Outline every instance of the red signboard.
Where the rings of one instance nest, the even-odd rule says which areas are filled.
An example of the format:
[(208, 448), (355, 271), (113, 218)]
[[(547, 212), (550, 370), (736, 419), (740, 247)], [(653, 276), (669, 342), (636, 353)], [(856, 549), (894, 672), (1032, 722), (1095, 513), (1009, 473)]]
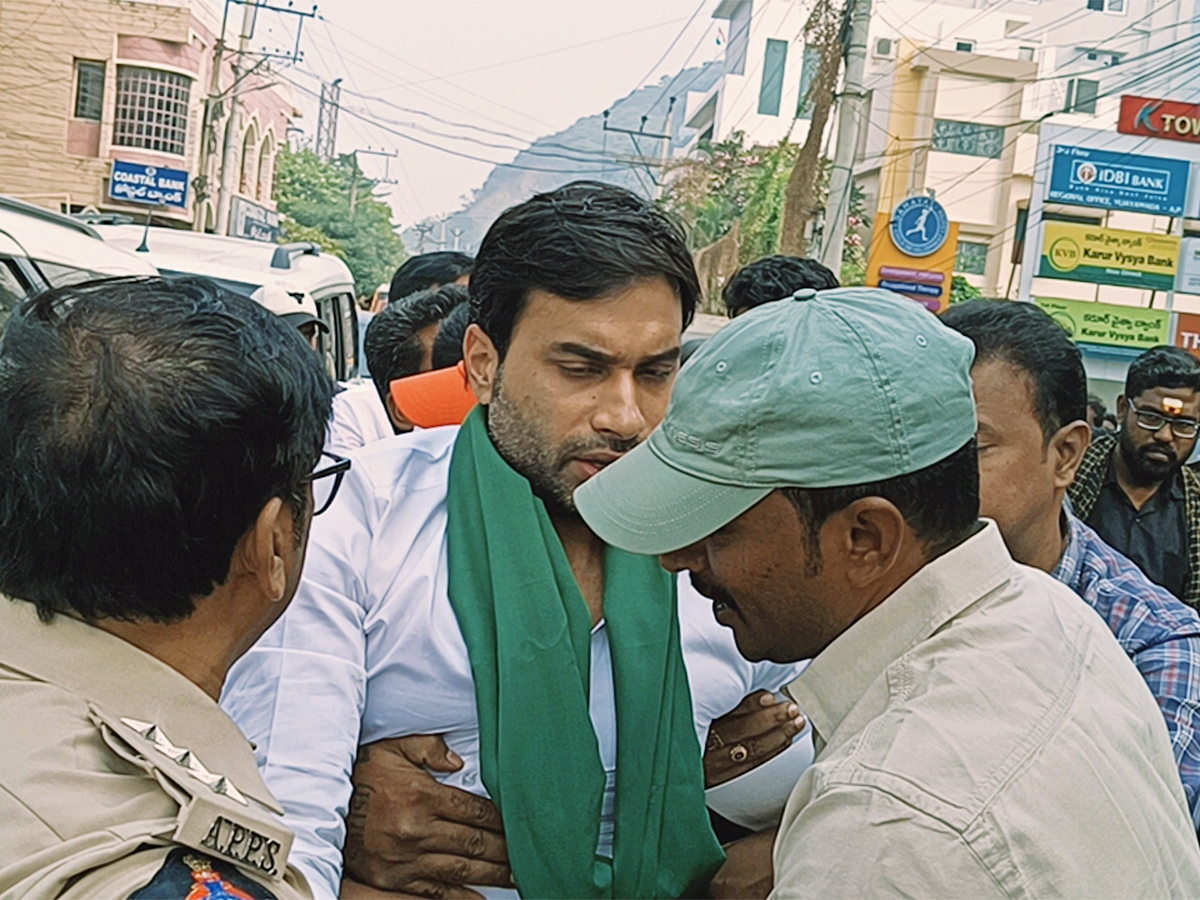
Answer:
[(1200, 359), (1200, 315), (1181, 313), (1178, 317), (1178, 325), (1175, 342), (1176, 346), (1181, 347)]
[(1130, 95), (1122, 95), (1117, 131), (1121, 133), (1172, 140), (1200, 143), (1200, 104), (1141, 97)]

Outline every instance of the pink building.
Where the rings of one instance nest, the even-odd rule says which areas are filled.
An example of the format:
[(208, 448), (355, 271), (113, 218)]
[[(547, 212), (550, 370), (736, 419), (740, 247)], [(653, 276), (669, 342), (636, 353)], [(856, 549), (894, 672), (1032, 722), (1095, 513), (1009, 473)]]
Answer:
[[(109, 181), (114, 160), (188, 171), (191, 181), (186, 209), (155, 209), (155, 221), (210, 231), (215, 230), (218, 183), (229, 110), (228, 93), (234, 82), (232, 52), (225, 50), (219, 80), (222, 98), (206, 116), (220, 20), (217, 9), (204, 0), (7, 0), (0, 7), (0, 92), (7, 100), (0, 110), (0, 192), (66, 212), (97, 211), (143, 215), (146, 207), (109, 198)], [(248, 218), (260, 224), (255, 234), (263, 236), (262, 222), (277, 222), (273, 197), (275, 160), (295, 112), (289, 86), (273, 82), (269, 67), (262, 66), (239, 86), (243, 106), (236, 146), (237, 172), (231, 234)]]

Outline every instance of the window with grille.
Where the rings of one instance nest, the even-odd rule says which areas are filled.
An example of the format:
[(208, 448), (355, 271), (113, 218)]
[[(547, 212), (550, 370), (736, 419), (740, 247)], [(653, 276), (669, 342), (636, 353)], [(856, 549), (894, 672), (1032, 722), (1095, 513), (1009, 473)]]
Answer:
[(132, 66), (119, 66), (113, 143), (121, 146), (136, 147), (185, 156), (191, 79), (185, 76), (159, 70)]
[(985, 275), (989, 245), (985, 243), (960, 240), (957, 245), (957, 254), (954, 272), (977, 275)]
[(99, 121), (102, 117), (105, 73), (105, 64), (101, 62), (94, 62), (75, 60), (76, 84), (74, 114), (75, 118)]
[(936, 151), (996, 159), (1000, 158), (1004, 145), (1003, 141), (1004, 131), (1001, 127), (981, 124), (937, 119), (934, 124), (932, 149)]

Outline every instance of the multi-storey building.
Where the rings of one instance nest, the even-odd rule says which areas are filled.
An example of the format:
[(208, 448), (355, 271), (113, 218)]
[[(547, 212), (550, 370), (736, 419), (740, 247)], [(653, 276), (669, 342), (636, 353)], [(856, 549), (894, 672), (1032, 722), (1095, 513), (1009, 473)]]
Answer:
[[(86, 210), (138, 214), (146, 209), (110, 199), (108, 185), (114, 159), (188, 171), (192, 184), (186, 210), (156, 208), (155, 221), (211, 231), (216, 229), (216, 193), (234, 77), (232, 54), (225, 52), (218, 81), (224, 112), (204, 134), (206, 100), (211, 86), (217, 34), (222, 22), (216, 10), (205, 0), (5, 0), (0, 5), (0, 94), (6, 99), (0, 111), (0, 192), (66, 212)], [(239, 206), (271, 211), (275, 156), (285, 140), (294, 111), (289, 88), (268, 82), (269, 73), (260, 69), (237, 85), (244, 104), (234, 157), (238, 170), (232, 182)]]
[[(958, 272), (990, 296), (1014, 295), (1014, 245), (1021, 236), (1032, 183), (1040, 122), (1045, 120), (1115, 130), (1120, 94), (1136, 93), (1190, 100), (1200, 93), (1200, 1), (1184, 0), (874, 0), (868, 35), (865, 113), (857, 141), (855, 177), (876, 217), (885, 216), (907, 195), (932, 191), (960, 226)], [(806, 98), (818, 59), (803, 37), (814, 0), (720, 0), (713, 13), (727, 32), (724, 77), (709, 90), (688, 95), (684, 122), (694, 131), (686, 152), (702, 139), (721, 140), (740, 130), (750, 145), (805, 140), (811, 110)]]

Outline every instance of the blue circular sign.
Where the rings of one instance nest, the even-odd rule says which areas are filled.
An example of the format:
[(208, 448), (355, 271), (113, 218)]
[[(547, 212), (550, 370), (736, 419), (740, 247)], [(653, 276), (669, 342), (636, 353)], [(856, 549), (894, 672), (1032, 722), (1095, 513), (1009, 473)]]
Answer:
[(944, 208), (934, 199), (924, 196), (915, 196), (902, 201), (893, 212), (890, 225), (890, 232), (894, 245), (908, 256), (917, 257), (928, 256), (942, 247), (949, 235), (949, 221)]

